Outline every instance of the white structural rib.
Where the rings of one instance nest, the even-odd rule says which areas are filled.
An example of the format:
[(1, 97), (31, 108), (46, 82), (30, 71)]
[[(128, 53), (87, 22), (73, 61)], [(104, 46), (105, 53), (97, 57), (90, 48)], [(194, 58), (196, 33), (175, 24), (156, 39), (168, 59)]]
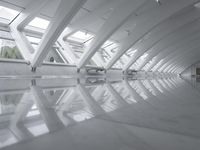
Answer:
[(199, 42), (200, 36), (199, 32), (200, 30), (194, 30), (195, 32), (194, 31), (191, 37), (191, 35), (189, 36), (185, 39), (183, 39), (178, 42), (174, 45), (162, 51), (162, 53), (157, 57), (163, 57), (163, 61), (160, 65), (157, 70), (164, 68), (166, 65), (171, 63), (170, 60), (171, 59), (175, 56), (179, 56), (184, 53), (184, 52), (193, 48), (195, 48), (199, 47)]
[(78, 65), (78, 68), (82, 68), (99, 49), (104, 43), (107, 40), (111, 37), (113, 33), (121, 27), (134, 12), (135, 10), (145, 2), (145, 0), (118, 0), (119, 2), (119, 4), (114, 9), (111, 15), (104, 24), (98, 32), (92, 42), (88, 49), (86, 49)]
[[(178, 38), (179, 36), (178, 40), (177, 41), (177, 36), (174, 37), (170, 39), (166, 38), (164, 43), (169, 43), (167, 44), (168, 46), (164, 48), (158, 53), (157, 53), (155, 62), (151, 65), (147, 71), (151, 70), (161, 59), (165, 59), (170, 56), (172, 52), (177, 50), (180, 47), (181, 43), (184, 44), (189, 40), (190, 41), (196, 38), (196, 33), (197, 35), (200, 30), (199, 29), (199, 22), (200, 24), (199, 20), (195, 20), (197, 21), (191, 22), (191, 24), (186, 27), (188, 28), (183, 28), (179, 31), (179, 35)], [(159, 68), (165, 63), (166, 63), (166, 60), (165, 60), (158, 66), (156, 67)], [(183, 34), (184, 33), (180, 33), (181, 30), (185, 33)], [(172, 42), (174, 43), (176, 44), (172, 44)], [(182, 38), (180, 38), (181, 35)], [(174, 41), (176, 42), (173, 42)]]
[(33, 59), (31, 63), (33, 68), (37, 67), (41, 65), (44, 59), (50, 50), (52, 45), (54, 44), (59, 36), (65, 28), (70, 22), (75, 15), (79, 10), (81, 7), (87, 0), (62, 0), (60, 3), (58, 8), (46, 31), (45, 32), (39, 46), (38, 50), (35, 54)]
[(189, 53), (184, 56), (180, 57), (182, 58), (176, 61), (178, 62), (172, 64), (175, 65), (167, 70), (165, 71), (169, 72), (173, 72), (180, 73), (182, 72), (187, 68), (193, 64), (197, 62), (198, 62), (200, 54), (200, 53), (197, 49), (195, 52)]
[[(168, 18), (175, 13), (183, 9), (189, 5), (193, 5), (195, 3), (199, 1), (197, 0), (190, 0), (192, 1), (184, 0), (178, 0), (174, 1), (166, 1), (156, 9), (140, 17), (142, 18), (137, 22), (139, 23), (136, 22), (137, 25), (134, 30), (132, 34), (123, 41), (119, 51), (116, 54), (111, 60), (106, 67), (106, 69), (107, 69), (111, 68), (120, 57), (128, 50), (138, 41), (147, 34), (154, 28), (158, 25), (163, 21)], [(132, 64), (134, 61), (134, 59), (131, 59), (126, 67), (127, 68), (129, 68)], [(144, 23), (145, 20), (147, 20), (147, 18), (152, 18), (150, 19), (152, 20), (148, 19), (148, 22)]]
[[(185, 26), (182, 27), (178, 30), (166, 38), (161, 41), (156, 45), (154, 47), (153, 46), (151, 51), (149, 51), (149, 58), (147, 58), (147, 61), (156, 56), (155, 62), (151, 64), (151, 65), (148, 70), (149, 70), (163, 58), (169, 56), (167, 55), (171, 55), (171, 53), (175, 51), (181, 47), (181, 44), (185, 44), (187, 41), (191, 41), (192, 40), (196, 37), (196, 32), (197, 34), (200, 30), (199, 29), (199, 25), (200, 21), (198, 20), (194, 20), (196, 21), (191, 22)], [(138, 69), (141, 69), (144, 65), (143, 63), (143, 65)]]
[(59, 52), (63, 55), (64, 59), (65, 59), (71, 64), (76, 64), (77, 60), (77, 59), (69, 45), (65, 40), (64, 42), (65, 31), (65, 29), (61, 34), (57, 40), (56, 44), (59, 48), (60, 46)]
[(22, 56), (23, 54), (24, 59), (29, 60), (31, 61), (32, 57), (32, 53), (34, 53), (34, 49), (31, 45), (29, 41), (27, 39), (22, 31), (24, 26), (26, 26), (35, 16), (39, 14), (41, 9), (46, 5), (49, 0), (35, 0), (28, 4), (28, 5), (19, 15), (10, 25), (11, 34), (12, 36), (15, 40), (16, 44), (21, 52)]
[(102, 17), (105, 13), (106, 12), (117, 5), (118, 4), (118, 0), (111, 0), (107, 1), (107, 0), (105, 2), (105, 0), (100, 4), (99, 3), (98, 8), (96, 8), (88, 14), (79, 19), (78, 19), (71, 24), (69, 26), (70, 30), (68, 30), (64, 31), (65, 36), (64, 39), (65, 39), (71, 34), (79, 30), (86, 28), (91, 24), (96, 21), (97, 18), (102, 18)]
[[(161, 43), (167, 43), (167, 40), (169, 40), (175, 43), (174, 41), (170, 40), (171, 38), (176, 37), (175, 41), (176, 40), (177, 42), (177, 37), (180, 38), (184, 37), (185, 29), (188, 25), (189, 26), (195, 21), (200, 18), (200, 10), (194, 9), (195, 8), (190, 8), (189, 12), (187, 11), (181, 14), (181, 17), (179, 14), (177, 17), (173, 17), (167, 20), (167, 22), (164, 22), (163, 27), (159, 27), (155, 29), (158, 30), (157, 34), (151, 34), (151, 37), (150, 37), (146, 40), (140, 44), (140, 48), (137, 48), (138, 50), (137, 56), (140, 57), (144, 52), (148, 52), (149, 55), (148, 56), (144, 61), (140, 68), (137, 69), (139, 70), (143, 67), (155, 56), (161, 51), (164, 49), (162, 47), (166, 45)], [(177, 36), (181, 34), (184, 36)], [(185, 37), (187, 37), (187, 34), (185, 34)], [(123, 68), (126, 70), (129, 68)]]
[[(187, 43), (188, 46), (186, 46), (182, 47), (182, 50), (177, 51), (174, 53), (173, 54), (175, 55), (171, 55), (170, 59), (168, 59), (168, 61), (161, 70), (162, 71), (166, 72), (167, 71), (170, 69), (171, 69), (172, 64), (173, 66), (177, 66), (177, 62), (178, 64), (180, 60), (180, 62), (185, 60), (184, 59), (186, 56), (186, 58), (190, 56), (191, 55), (195, 56), (198, 55), (199, 55), (200, 42), (199, 44), (200, 36), (199, 38), (194, 41), (196, 42)], [(194, 61), (193, 58), (192, 61)], [(197, 55), (194, 55), (195, 54)]]

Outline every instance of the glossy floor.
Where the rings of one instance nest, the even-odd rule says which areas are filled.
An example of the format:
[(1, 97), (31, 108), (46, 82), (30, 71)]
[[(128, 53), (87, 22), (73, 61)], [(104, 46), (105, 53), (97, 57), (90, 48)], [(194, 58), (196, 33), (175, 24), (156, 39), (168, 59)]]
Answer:
[(31, 79), (0, 79), (0, 98), (1, 102), (0, 109), (0, 148), (10, 150), (106, 150), (200, 150), (200, 91), (189, 82), (178, 77), (170, 77), (172, 78), (135, 80), (131, 79), (117, 79), (93, 78), (81, 79), (59, 78)]

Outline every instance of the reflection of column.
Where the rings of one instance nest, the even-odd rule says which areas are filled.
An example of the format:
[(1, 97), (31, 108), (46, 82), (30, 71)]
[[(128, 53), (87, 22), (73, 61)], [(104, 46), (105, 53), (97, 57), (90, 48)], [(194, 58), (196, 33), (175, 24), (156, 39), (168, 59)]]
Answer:
[(24, 93), (24, 94), (21, 99), (19, 104), (18, 104), (13, 117), (11, 118), (10, 129), (17, 137), (21, 140), (27, 139), (33, 137), (33, 136), (27, 129), (24, 125), (23, 122), (23, 120), (31, 109), (33, 104), (33, 101), (29, 99), (31, 98), (30, 93)]
[(177, 87), (177, 86), (173, 81), (172, 79), (167, 79), (176, 89)]
[(71, 123), (74, 123), (74, 120), (69, 117), (65, 115), (64, 114), (65, 111), (69, 110), (71, 100), (72, 101), (77, 96), (74, 91), (74, 88), (70, 88), (69, 90), (65, 91), (65, 93), (64, 94), (60, 100), (60, 102), (58, 108), (59, 109), (57, 113), (58, 116), (65, 126), (66, 126)]
[(90, 109), (94, 114), (94, 115), (98, 115), (106, 113), (105, 112), (101, 107), (94, 99), (89, 93), (87, 89), (81, 84), (77, 84), (77, 88), (84, 101), (89, 105)]
[[(94, 99), (89, 93), (88, 91), (83, 85), (79, 84), (78, 86), (77, 84), (77, 89), (79, 89), (79, 91), (84, 100), (90, 105), (92, 111), (97, 115), (97, 113), (103, 114), (101, 115), (102, 116), (97, 118), (99, 119), (103, 119), (103, 120), (108, 122), (107, 127), (109, 124), (111, 128), (114, 132), (119, 138), (119, 140), (126, 144), (126, 148), (128, 148), (129, 146), (130, 149), (133, 148), (145, 150), (149, 149), (152, 150), (151, 146), (144, 142), (144, 140), (139, 138), (134, 132), (130, 131), (130, 129), (125, 125), (119, 123), (115, 123), (115, 119), (108, 115), (110, 113), (105, 113), (102, 109), (97, 103)], [(94, 92), (95, 93), (99, 90), (101, 89), (97, 88), (96, 89)], [(125, 139), (124, 141), (122, 140)], [(104, 91), (103, 89), (102, 91)], [(96, 99), (96, 96), (95, 97)], [(110, 123), (111, 122), (113, 123)]]
[(101, 100), (105, 92), (105, 90), (102, 85), (100, 86), (98, 86), (92, 93), (92, 95), (94, 95), (97, 102), (99, 101), (100, 98)]
[(153, 96), (145, 87), (141, 82), (141, 80), (140, 82), (138, 79), (137, 84), (143, 91), (147, 96), (148, 94), (148, 97), (152, 97)]
[(138, 102), (143, 101), (143, 100), (138, 94), (130, 85), (127, 80), (124, 80), (124, 82), (125, 86), (134, 99)]
[(153, 80), (157, 83), (162, 90), (162, 91), (166, 92), (166, 88), (162, 86), (162, 85), (157, 79)]
[[(141, 112), (143, 109), (149, 109), (149, 107), (153, 106), (147, 101), (143, 100), (143, 99), (130, 85), (127, 80), (124, 80), (124, 83), (126, 87), (129, 91), (130, 93), (136, 100), (139, 105), (136, 106), (138, 107), (135, 107), (137, 110)], [(139, 107), (140, 106), (142, 107)]]
[(105, 84), (107, 88), (112, 95), (117, 101), (120, 105), (121, 106), (127, 106), (128, 104), (119, 94), (119, 92), (118, 94), (109, 82), (108, 82)]
[[(45, 91), (45, 93), (44, 93), (50, 104), (53, 105), (58, 101), (63, 92), (65, 92), (65, 90), (53, 90), (53, 89), (49, 91)], [(52, 96), (51, 94), (52, 92)]]
[(164, 78), (162, 81), (166, 84), (169, 89), (173, 89), (172, 85), (166, 80)]
[(58, 117), (55, 111), (50, 104), (48, 100), (44, 94), (42, 89), (40, 87), (36, 86), (32, 86), (31, 89), (32, 95), (33, 93), (33, 98), (41, 114), (41, 115), (43, 118), (50, 132), (53, 131), (57, 130), (63, 127), (64, 127), (64, 126)]
[(152, 84), (152, 82), (148, 80), (145, 81), (148, 82), (151, 87), (156, 94), (157, 95), (161, 94), (160, 93), (158, 89), (153, 85), (155, 84)]

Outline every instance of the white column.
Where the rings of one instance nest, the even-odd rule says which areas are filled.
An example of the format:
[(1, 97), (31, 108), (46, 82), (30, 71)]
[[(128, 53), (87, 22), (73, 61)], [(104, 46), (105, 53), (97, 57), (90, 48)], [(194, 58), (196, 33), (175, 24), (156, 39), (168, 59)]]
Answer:
[(98, 32), (92, 42), (88, 49), (86, 49), (78, 65), (78, 68), (82, 68), (101, 47), (104, 43), (106, 41), (111, 37), (113, 33), (117, 30), (130, 18), (133, 13), (138, 7), (144, 3), (144, 0), (133, 0), (135, 1), (129, 0), (118, 0), (119, 2), (118, 6), (114, 8), (114, 9), (111, 15), (104, 24)]
[(25, 59), (31, 61), (32, 57), (33, 52), (34, 54), (34, 49), (31, 45), (29, 41), (27, 39), (22, 31), (25, 26), (38, 14), (39, 14), (41, 9), (46, 5), (49, 0), (33, 0), (35, 1), (31, 1), (27, 6), (26, 9), (24, 9), (16, 19), (10, 24), (10, 28), (11, 32), (10, 32), (12, 36), (15, 40), (17, 46), (21, 52), (21, 53), (24, 58)]
[(45, 32), (41, 41), (38, 49), (34, 56), (33, 60), (31, 62), (33, 68), (37, 67), (41, 65), (44, 59), (50, 50), (52, 45), (54, 44), (62, 32), (79, 10), (81, 7), (87, 0), (62, 0), (59, 5), (57, 10), (46, 31)]

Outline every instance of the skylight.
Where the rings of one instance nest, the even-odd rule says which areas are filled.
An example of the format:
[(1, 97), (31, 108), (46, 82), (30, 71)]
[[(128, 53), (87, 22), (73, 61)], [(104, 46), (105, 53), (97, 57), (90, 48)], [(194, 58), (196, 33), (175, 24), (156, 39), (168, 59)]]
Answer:
[(87, 32), (83, 31), (78, 31), (74, 33), (67, 38), (69, 40), (78, 42), (83, 43), (84, 43), (93, 38), (95, 36)]
[(49, 25), (49, 21), (48, 20), (37, 17), (36, 17), (27, 25), (34, 27), (42, 29), (47, 29), (48, 25)]
[(42, 40), (39, 38), (28, 36), (26, 36), (30, 43), (34, 43), (37, 44)]
[(149, 54), (145, 53), (140, 57), (138, 58), (136, 62), (132, 65), (131, 69), (133, 69), (137, 70), (142, 64), (145, 60), (148, 55)]
[(130, 49), (125, 53), (127, 56), (132, 57), (137, 51), (137, 49), (135, 49), (133, 50), (132, 48)]
[(9, 24), (19, 13), (20, 12), (15, 10), (2, 6), (0, 6), (0, 22), (5, 24)]

